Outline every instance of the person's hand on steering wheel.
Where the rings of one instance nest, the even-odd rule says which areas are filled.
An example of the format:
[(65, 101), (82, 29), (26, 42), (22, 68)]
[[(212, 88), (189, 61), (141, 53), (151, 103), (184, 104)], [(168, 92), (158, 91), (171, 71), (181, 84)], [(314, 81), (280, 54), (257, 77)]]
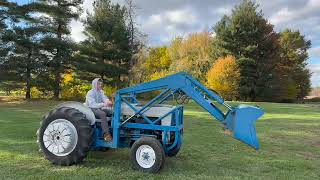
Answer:
[(111, 100), (107, 100), (104, 104), (105, 107), (112, 107), (113, 103)]

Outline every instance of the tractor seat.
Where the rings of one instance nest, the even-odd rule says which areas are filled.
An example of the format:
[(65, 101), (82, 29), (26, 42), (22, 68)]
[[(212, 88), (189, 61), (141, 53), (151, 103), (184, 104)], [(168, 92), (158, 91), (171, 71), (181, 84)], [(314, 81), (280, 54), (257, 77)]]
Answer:
[[(97, 116), (96, 118), (96, 122), (100, 122), (101, 124), (101, 118), (100, 120)], [(107, 117), (107, 121), (110, 122), (111, 122), (112, 117), (111, 119), (111, 117)]]
[[(110, 112), (107, 112), (106, 116), (107, 118), (107, 120), (110, 124), (111, 122), (111, 121), (113, 113), (112, 112), (108, 113)], [(100, 116), (99, 118), (96, 114), (93, 113), (95, 117), (95, 121), (97, 122), (101, 122)], [(85, 104), (87, 103), (83, 103), (83, 105), (86, 105), (84, 106), (89, 107)]]
[[(111, 110), (106, 111), (108, 112), (104, 111), (106, 113), (106, 117), (110, 117), (111, 118), (113, 114), (112, 110)], [(95, 118), (98, 119), (100, 118), (95, 114)]]
[[(107, 119), (109, 116), (111, 119), (112, 115), (113, 114), (108, 114), (106, 115)], [(95, 113), (95, 118), (98, 119), (100, 119), (100, 117), (98, 117)]]

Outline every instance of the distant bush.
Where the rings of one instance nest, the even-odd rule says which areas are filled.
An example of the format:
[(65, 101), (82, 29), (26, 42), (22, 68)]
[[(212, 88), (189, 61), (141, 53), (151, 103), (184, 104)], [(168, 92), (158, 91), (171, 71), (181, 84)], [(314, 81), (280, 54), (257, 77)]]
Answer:
[(32, 87), (31, 90), (31, 97), (34, 98), (43, 98), (43, 94), (38, 88), (34, 87)]
[(115, 94), (115, 93), (117, 90), (117, 88), (115, 87), (108, 86), (104, 86), (104, 89), (103, 87), (105, 95), (109, 97), (110, 98), (114, 98)]
[[(87, 84), (74, 85), (70, 84), (62, 87), (61, 94), (61, 99), (66, 100), (84, 101), (87, 93), (91, 88), (91, 85)], [(110, 98), (111, 98), (115, 95), (113, 95), (116, 90), (116, 88), (108, 86), (105, 86), (104, 89), (105, 94)]]
[(64, 100), (71, 100), (84, 101), (87, 91), (91, 89), (91, 86), (86, 84), (78, 85), (74, 85), (70, 84), (62, 87), (61, 94), (61, 98)]

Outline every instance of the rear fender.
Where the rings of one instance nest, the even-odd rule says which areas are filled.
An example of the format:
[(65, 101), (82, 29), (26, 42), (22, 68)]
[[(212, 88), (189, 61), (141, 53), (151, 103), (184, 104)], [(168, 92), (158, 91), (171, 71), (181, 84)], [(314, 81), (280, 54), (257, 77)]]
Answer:
[(55, 107), (56, 108), (67, 107), (76, 109), (84, 114), (89, 121), (91, 125), (94, 125), (96, 121), (95, 115), (94, 114), (91, 109), (82, 103), (74, 101), (67, 101), (69, 102), (65, 102), (60, 104)]

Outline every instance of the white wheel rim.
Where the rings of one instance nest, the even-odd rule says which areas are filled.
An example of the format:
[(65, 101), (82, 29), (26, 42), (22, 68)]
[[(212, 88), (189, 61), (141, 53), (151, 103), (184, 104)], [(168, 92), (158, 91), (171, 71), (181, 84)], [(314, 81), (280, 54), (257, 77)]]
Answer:
[(152, 147), (151, 147), (148, 145), (142, 145), (137, 149), (136, 154), (136, 158), (137, 162), (141, 167), (145, 168), (149, 168), (153, 166), (155, 162), (156, 158), (156, 156), (155, 152)]
[(78, 138), (77, 130), (76, 129), (74, 125), (69, 121), (65, 119), (56, 119), (49, 124), (45, 130), (43, 136), (43, 142), (46, 149), (52, 153), (57, 156), (65, 156), (70, 154), (75, 148), (77, 144)]

